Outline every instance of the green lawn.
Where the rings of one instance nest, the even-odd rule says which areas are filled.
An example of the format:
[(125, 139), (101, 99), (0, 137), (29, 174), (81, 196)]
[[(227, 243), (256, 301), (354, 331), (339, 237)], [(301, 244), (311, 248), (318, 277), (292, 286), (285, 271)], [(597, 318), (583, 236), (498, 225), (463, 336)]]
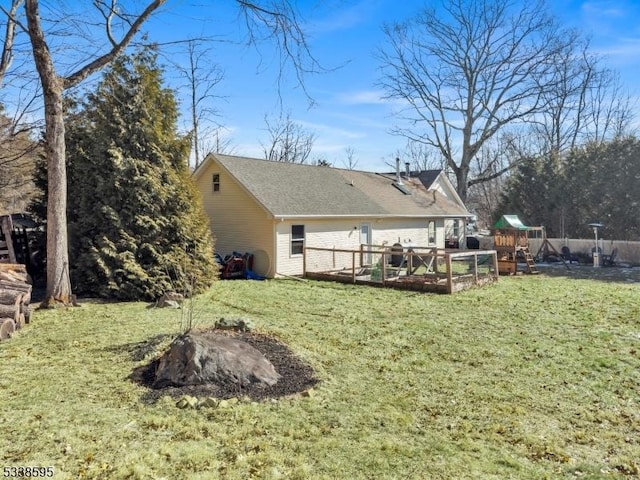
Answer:
[(32, 323), (0, 347), (0, 466), (55, 466), (55, 478), (228, 479), (491, 478), (628, 478), (640, 476), (640, 285), (540, 276), (503, 277), (496, 285), (446, 296), (318, 282), (276, 281), (219, 281), (212, 290), (197, 299), (194, 311), (198, 327), (211, 326), (221, 316), (248, 316), (259, 330), (277, 337), (315, 368), (321, 381), (310, 396), (255, 403), (244, 401), (229, 408), (178, 409), (168, 396), (151, 405), (142, 401), (146, 389), (127, 380), (133, 368), (148, 363), (168, 342), (168, 338), (144, 359), (135, 358), (136, 347), (159, 334), (178, 334), (182, 317), (177, 310), (147, 309), (143, 303), (117, 304), (85, 303), (79, 308), (35, 312)]

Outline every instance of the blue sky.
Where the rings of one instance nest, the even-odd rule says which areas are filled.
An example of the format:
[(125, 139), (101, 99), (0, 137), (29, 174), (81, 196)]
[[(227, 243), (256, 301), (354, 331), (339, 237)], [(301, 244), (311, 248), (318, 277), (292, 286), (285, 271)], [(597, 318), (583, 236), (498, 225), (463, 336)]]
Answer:
[[(316, 103), (311, 108), (303, 91), (292, 81), (286, 82), (281, 92), (283, 109), (289, 112), (292, 119), (316, 135), (314, 153), (340, 168), (345, 165), (347, 147), (354, 149), (358, 169), (378, 171), (389, 169), (386, 164), (405, 143), (404, 139), (388, 134), (394, 122), (392, 103), (380, 101), (381, 92), (376, 87), (379, 64), (373, 52), (385, 42), (381, 27), (383, 23), (406, 20), (426, 3), (417, 1), (375, 0), (351, 1), (330, 0), (323, 2), (303, 1), (300, 8), (308, 22), (306, 26), (313, 54), (324, 67), (332, 70), (322, 74), (306, 76), (306, 89)], [(260, 57), (254, 49), (225, 42), (214, 44), (217, 60), (224, 71), (224, 78), (215, 92), (226, 98), (215, 105), (222, 115), (216, 120), (227, 126), (234, 154), (262, 157), (261, 143), (269, 142), (264, 117), (278, 115), (280, 106), (276, 83), (277, 67), (268, 46), (264, 46)], [(548, 4), (563, 25), (580, 29), (592, 39), (592, 51), (605, 56), (603, 64), (619, 71), (623, 85), (635, 96), (640, 95), (640, 1), (636, 0), (554, 0)], [(199, 31), (220, 35), (226, 38), (238, 38), (238, 28), (231, 11), (225, 11), (224, 2), (206, 2), (200, 7), (183, 8), (188, 2), (169, 2), (158, 21), (150, 25), (153, 39), (156, 27), (179, 36), (187, 31), (196, 36)], [(208, 19), (206, 25), (201, 22), (204, 17)]]

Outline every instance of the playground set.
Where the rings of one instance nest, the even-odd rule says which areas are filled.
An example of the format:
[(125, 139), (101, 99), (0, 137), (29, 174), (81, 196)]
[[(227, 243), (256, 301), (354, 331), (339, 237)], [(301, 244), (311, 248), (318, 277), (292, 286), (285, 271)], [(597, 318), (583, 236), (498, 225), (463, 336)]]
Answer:
[[(566, 253), (559, 253), (547, 239), (544, 226), (525, 226), (517, 215), (503, 215), (494, 225), (491, 230), (494, 238), (494, 248), (497, 253), (499, 275), (513, 275), (517, 273), (524, 273), (535, 274), (539, 273), (535, 262), (535, 258), (549, 258), (550, 252), (569, 269), (569, 265), (566, 261)], [(529, 240), (533, 235), (544, 240), (535, 255), (531, 254)], [(518, 270), (521, 264), (522, 271)]]

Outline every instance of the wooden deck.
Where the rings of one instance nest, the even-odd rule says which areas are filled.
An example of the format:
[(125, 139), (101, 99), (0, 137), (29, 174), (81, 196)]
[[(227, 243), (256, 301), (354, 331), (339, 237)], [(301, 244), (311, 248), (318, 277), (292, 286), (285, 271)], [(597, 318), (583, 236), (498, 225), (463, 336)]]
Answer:
[(416, 247), (404, 248), (402, 252), (384, 246), (362, 245), (360, 250), (335, 249), (306, 247), (304, 251), (304, 277), (314, 279), (427, 292), (448, 294), (492, 283), (498, 280), (498, 262), (495, 250), (457, 250)]

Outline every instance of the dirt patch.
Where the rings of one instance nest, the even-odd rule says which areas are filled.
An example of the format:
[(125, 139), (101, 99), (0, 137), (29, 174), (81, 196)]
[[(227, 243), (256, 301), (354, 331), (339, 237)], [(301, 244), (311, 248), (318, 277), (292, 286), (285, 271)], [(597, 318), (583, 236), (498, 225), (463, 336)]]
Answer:
[[(198, 397), (214, 397), (218, 399), (226, 399), (236, 397), (248, 397), (254, 400), (259, 400), (284, 397), (307, 390), (318, 383), (313, 368), (304, 362), (291, 351), (286, 345), (270, 336), (251, 332), (237, 332), (216, 330), (216, 333), (232, 336), (247, 343), (258, 350), (272, 363), (280, 378), (274, 386), (264, 386), (250, 385), (244, 388), (237, 385), (222, 385), (212, 384), (178, 387), (168, 387), (157, 389), (152, 388), (158, 363), (157, 359), (148, 364), (135, 369), (131, 376), (132, 380), (150, 389), (141, 399), (147, 403), (153, 403), (163, 396), (167, 395), (177, 399), (187, 395)], [(146, 349), (142, 344), (139, 348)], [(157, 341), (152, 339), (153, 344)]]
[(636, 283), (640, 283), (640, 267), (619, 265), (610, 267), (594, 267), (591, 265), (581, 265), (571, 264), (568, 269), (563, 263), (540, 263), (536, 265), (539, 271), (549, 276), (559, 276), (576, 279), (586, 279), (607, 282)]

